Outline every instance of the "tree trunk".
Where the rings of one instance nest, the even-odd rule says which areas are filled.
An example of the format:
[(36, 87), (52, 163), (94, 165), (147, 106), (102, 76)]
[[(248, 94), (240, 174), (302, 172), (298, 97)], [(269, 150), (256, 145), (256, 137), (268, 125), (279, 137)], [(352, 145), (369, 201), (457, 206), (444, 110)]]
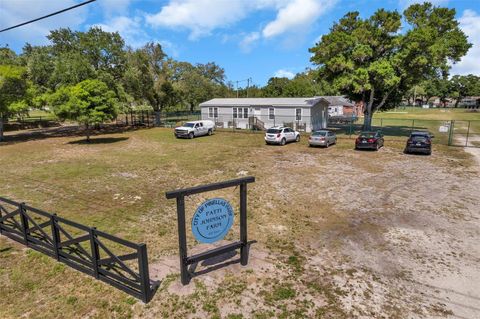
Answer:
[(90, 128), (88, 123), (86, 123), (86, 140), (88, 144), (90, 141)]
[(160, 126), (160, 117), (161, 113), (160, 115), (161, 112), (157, 110), (156, 112), (155, 110), (155, 126), (158, 127)]
[(3, 141), (4, 137), (4, 121), (2, 116), (0, 114), (0, 141)]
[(370, 92), (370, 95), (369, 100), (364, 113), (364, 119), (363, 130), (371, 130), (371, 125), (373, 113), (372, 115), (372, 109), (374, 98), (374, 89), (372, 88)]
[(457, 97), (454, 107), (457, 108), (461, 98), (459, 97), (458, 99)]

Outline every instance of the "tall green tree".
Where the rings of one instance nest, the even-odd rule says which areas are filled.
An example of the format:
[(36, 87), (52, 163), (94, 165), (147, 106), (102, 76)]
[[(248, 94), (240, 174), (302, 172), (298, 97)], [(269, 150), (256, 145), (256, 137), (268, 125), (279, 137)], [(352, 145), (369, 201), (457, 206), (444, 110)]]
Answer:
[(223, 96), (226, 92), (226, 88), (224, 84), (225, 75), (224, 74), (224, 70), (213, 62), (202, 64), (193, 65), (187, 62), (180, 62), (172, 59), (168, 59), (166, 64), (168, 77), (177, 91), (181, 102), (187, 105), (190, 111), (194, 111), (200, 103), (218, 96)]
[(458, 107), (459, 102), (464, 98), (468, 96), (480, 96), (480, 77), (470, 74), (465, 76), (460, 75), (456, 75), (451, 78), (450, 83), (451, 93), (451, 97), (456, 99), (455, 107)]
[(436, 7), (427, 2), (412, 5), (403, 12), (407, 31), (401, 34), (402, 17), (398, 12), (379, 9), (370, 18), (362, 19), (357, 11), (348, 13), (333, 26), (328, 34), (324, 35), (316, 46), (309, 50), (313, 54), (311, 61), (319, 66), (320, 72), (328, 81), (332, 81), (341, 92), (354, 100), (361, 101), (365, 104), (364, 129), (370, 129), (372, 117), (376, 110), (393, 106), (407, 90), (429, 78), (447, 75), (451, 62), (458, 62), (471, 46), (467, 41), (465, 34), (461, 31), (455, 18), (455, 9)]
[(20, 62), (19, 58), (15, 52), (9, 48), (7, 47), (0, 47), (0, 65), (18, 65)]
[(50, 96), (50, 103), (54, 109), (55, 114), (61, 119), (66, 119), (73, 120), (85, 125), (86, 129), (86, 138), (89, 143), (90, 139), (90, 128), (92, 125), (115, 119), (117, 112), (117, 100), (115, 94), (104, 82), (97, 80), (85, 80), (73, 86), (62, 87)]
[(28, 84), (26, 77), (26, 70), (24, 67), (12, 65), (0, 65), (0, 141), (2, 141), (4, 137), (4, 122), (12, 115), (26, 112), (28, 109), (26, 104), (22, 101), (27, 96)]
[(176, 96), (176, 92), (172, 88), (171, 83), (165, 84), (168, 80), (165, 65), (166, 54), (164, 53), (160, 44), (151, 42), (136, 50), (129, 49), (127, 53), (127, 66), (123, 80), (127, 94), (129, 94), (139, 103), (146, 101), (151, 105), (155, 113), (155, 125), (160, 125), (160, 113), (164, 107), (171, 105)]
[(263, 88), (264, 94), (267, 97), (279, 97), (284, 96), (285, 92), (285, 89), (289, 82), (289, 79), (285, 77), (273, 77), (268, 80), (267, 85)]

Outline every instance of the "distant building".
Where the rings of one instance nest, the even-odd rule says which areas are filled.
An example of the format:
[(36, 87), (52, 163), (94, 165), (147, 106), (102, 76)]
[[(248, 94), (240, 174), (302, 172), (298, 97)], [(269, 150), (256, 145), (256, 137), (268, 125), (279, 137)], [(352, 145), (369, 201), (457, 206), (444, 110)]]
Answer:
[(361, 101), (359, 102), (353, 103), (344, 97), (342, 96), (323, 96), (329, 103), (328, 112), (330, 116), (344, 116), (348, 117), (357, 116), (357, 117), (363, 115), (363, 105)]
[(458, 104), (459, 107), (463, 107), (471, 109), (475, 109), (480, 108), (480, 97), (478, 96), (472, 96), (470, 97), (466, 97), (460, 100)]

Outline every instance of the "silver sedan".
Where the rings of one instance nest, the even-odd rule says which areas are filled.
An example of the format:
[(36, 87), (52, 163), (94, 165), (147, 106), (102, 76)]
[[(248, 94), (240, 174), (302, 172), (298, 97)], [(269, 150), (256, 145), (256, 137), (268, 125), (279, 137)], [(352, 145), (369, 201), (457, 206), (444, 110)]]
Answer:
[(337, 139), (335, 133), (327, 130), (320, 130), (312, 133), (309, 138), (309, 146), (320, 146), (329, 147), (329, 145), (336, 144)]

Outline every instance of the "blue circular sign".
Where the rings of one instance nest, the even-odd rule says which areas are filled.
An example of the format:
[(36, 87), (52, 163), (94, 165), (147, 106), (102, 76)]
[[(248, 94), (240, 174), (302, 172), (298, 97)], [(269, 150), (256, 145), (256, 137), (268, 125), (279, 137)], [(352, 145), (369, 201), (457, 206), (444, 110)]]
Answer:
[(233, 225), (234, 215), (233, 209), (229, 202), (221, 198), (213, 198), (202, 203), (197, 209), (192, 219), (192, 231), (195, 238), (202, 243), (212, 243), (217, 241), (223, 239)]

